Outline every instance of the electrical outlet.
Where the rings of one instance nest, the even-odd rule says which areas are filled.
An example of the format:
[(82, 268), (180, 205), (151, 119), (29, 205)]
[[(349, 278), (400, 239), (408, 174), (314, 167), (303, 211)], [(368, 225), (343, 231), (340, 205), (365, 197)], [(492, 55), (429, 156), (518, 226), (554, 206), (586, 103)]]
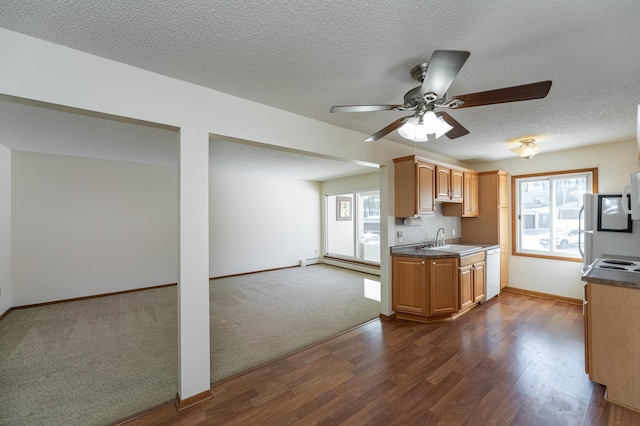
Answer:
[(456, 236), (456, 231), (454, 227), (452, 230), (452, 236)]
[(401, 243), (402, 241), (403, 232), (401, 231), (397, 231), (397, 235), (398, 243)]

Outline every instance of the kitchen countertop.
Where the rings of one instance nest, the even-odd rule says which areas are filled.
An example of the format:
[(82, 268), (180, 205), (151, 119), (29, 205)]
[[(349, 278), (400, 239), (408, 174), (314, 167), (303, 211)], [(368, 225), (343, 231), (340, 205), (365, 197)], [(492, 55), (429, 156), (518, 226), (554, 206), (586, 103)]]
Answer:
[[(582, 277), (582, 281), (593, 283), (631, 288), (640, 289), (640, 273), (617, 270), (612, 270), (590, 267), (585, 272)], [(621, 259), (635, 261), (640, 261), (640, 258), (636, 257), (613, 255), (603, 255), (602, 259)], [(600, 259), (596, 259), (592, 264), (593, 265)]]
[[(392, 256), (410, 257), (419, 258), (445, 258), (460, 257), (462, 253), (451, 252), (436, 250), (424, 250), (420, 249), (427, 244), (425, 243), (418, 244), (413, 244), (391, 247), (390, 252)], [(468, 243), (453, 243), (456, 244), (460, 244), (481, 247), (476, 250), (463, 252), (462, 255), (465, 256), (500, 247), (500, 245)]]

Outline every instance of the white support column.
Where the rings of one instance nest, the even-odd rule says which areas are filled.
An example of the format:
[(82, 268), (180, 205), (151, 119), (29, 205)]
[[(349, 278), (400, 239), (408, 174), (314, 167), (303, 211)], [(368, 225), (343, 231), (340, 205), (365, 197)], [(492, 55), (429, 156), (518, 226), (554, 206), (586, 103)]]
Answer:
[(393, 172), (393, 167), (385, 166), (387, 167), (381, 167), (379, 172), (380, 180), (381, 215), (380, 218), (380, 274), (381, 296), (381, 315), (390, 316), (394, 313), (392, 309), (391, 276), (391, 268), (390, 247), (395, 240), (394, 236), (395, 232), (395, 219), (393, 215), (392, 208), (394, 198), (393, 187), (394, 189)]
[(209, 133), (203, 129), (184, 127), (180, 129), (179, 144), (179, 213), (180, 251), (178, 293), (178, 336), (179, 374), (178, 407), (187, 399), (191, 402), (196, 402), (210, 395), (209, 272), (209, 204), (208, 200), (209, 164)]

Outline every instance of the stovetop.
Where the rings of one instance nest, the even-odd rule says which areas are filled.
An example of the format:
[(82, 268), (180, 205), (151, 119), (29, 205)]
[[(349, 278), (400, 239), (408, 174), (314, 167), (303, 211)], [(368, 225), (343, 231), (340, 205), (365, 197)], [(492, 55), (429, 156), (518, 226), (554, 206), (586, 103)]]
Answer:
[(640, 273), (640, 262), (623, 259), (608, 259), (600, 259), (592, 266), (595, 268), (610, 270), (624, 271), (631, 272)]

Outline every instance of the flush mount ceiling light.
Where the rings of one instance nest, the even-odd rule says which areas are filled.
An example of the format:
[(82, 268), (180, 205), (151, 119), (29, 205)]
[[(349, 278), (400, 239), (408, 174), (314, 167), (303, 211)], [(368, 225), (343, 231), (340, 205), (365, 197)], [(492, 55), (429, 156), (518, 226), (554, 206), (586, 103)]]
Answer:
[(427, 141), (429, 135), (435, 135), (435, 138), (438, 138), (450, 131), (453, 127), (446, 122), (442, 117), (438, 117), (433, 111), (427, 111), (425, 112), (421, 112), (411, 117), (398, 129), (398, 133), (405, 138), (417, 142), (422, 142)]
[(529, 139), (519, 140), (520, 144), (521, 144), (519, 148), (514, 149), (510, 150), (515, 153), (521, 157), (527, 159), (531, 158), (538, 153), (539, 149), (538, 145), (534, 143), (536, 139), (530, 138)]

